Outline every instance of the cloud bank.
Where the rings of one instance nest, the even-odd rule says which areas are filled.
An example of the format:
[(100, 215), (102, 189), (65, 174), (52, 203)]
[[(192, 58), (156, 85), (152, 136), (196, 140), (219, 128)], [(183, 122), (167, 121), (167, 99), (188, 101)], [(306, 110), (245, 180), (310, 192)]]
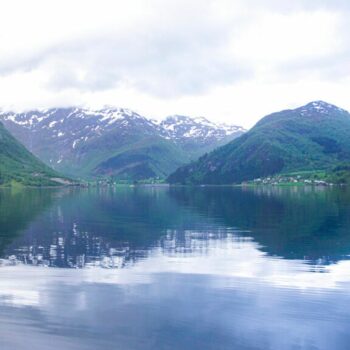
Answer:
[(3, 6), (0, 24), (0, 106), (17, 110), (74, 105), (87, 105), (99, 107), (105, 104), (127, 107), (153, 117), (160, 117), (171, 114), (203, 115), (215, 120), (250, 126), (265, 114), (284, 108), (294, 107), (315, 99), (323, 99), (350, 110), (349, 88), (350, 78), (350, 39), (347, 20), (350, 10), (350, 3), (346, 1), (303, 1), (283, 2), (275, 0), (260, 1), (256, 0), (186, 1), (132, 0), (128, 2), (113, 0), (70, 1), (14, 0)]

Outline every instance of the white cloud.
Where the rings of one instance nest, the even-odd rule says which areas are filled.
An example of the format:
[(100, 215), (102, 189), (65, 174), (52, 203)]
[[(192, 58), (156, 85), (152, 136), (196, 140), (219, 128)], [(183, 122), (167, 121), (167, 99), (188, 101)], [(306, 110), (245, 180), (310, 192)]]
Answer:
[(214, 1), (135, 0), (127, 2), (113, 0), (69, 1), (13, 0), (2, 7), (0, 26), (0, 105), (4, 108), (23, 109), (86, 104), (96, 106), (106, 104), (129, 107), (147, 115), (158, 117), (176, 113), (206, 116), (213, 119), (250, 126), (265, 114), (283, 108), (294, 107), (315, 99), (323, 99), (349, 109), (350, 102), (347, 96), (350, 77), (350, 45), (346, 21), (350, 8), (346, 1), (319, 1), (312, 4), (308, 1), (283, 2), (270, 0), (261, 5), (258, 0)]

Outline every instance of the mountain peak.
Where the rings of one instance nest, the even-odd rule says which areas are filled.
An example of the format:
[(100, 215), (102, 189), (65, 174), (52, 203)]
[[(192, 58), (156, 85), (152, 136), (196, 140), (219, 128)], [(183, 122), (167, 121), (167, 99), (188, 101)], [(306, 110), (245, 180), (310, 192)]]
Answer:
[(301, 113), (303, 115), (310, 113), (314, 113), (315, 112), (323, 114), (329, 114), (332, 112), (346, 112), (345, 110), (334, 105), (321, 100), (317, 100), (309, 103), (302, 107), (300, 107)]
[(204, 117), (192, 117), (180, 115), (172, 115), (161, 121), (160, 125), (169, 137), (175, 140), (194, 139), (201, 140), (205, 143), (207, 139), (212, 139), (223, 140), (232, 135), (239, 135), (245, 132), (244, 128), (234, 125), (219, 124), (208, 120)]

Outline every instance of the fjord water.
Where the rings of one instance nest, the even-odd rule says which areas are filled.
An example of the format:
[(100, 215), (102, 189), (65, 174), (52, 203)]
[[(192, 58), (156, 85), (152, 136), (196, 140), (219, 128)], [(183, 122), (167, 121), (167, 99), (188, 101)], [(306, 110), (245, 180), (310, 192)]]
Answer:
[(344, 188), (280, 187), (237, 188), (213, 187), (201, 188), (127, 187), (121, 188), (38, 190), (0, 190), (0, 349), (32, 349), (38, 350), (59, 349), (277, 349), (349, 349), (350, 339), (350, 207), (350, 191)]

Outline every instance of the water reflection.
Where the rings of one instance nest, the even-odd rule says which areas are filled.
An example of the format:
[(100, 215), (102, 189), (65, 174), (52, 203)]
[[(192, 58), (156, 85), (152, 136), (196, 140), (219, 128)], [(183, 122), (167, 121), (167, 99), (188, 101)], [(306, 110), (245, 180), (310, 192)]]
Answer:
[(0, 189), (0, 258), (3, 253), (4, 249), (14, 240), (23, 233), (29, 224), (41, 213), (53, 203), (54, 197), (59, 195), (56, 191), (42, 190), (28, 190), (24, 191), (13, 189)]
[(16, 264), (20, 263), (56, 267), (73, 267), (98, 266), (110, 268), (120, 268), (146, 257), (153, 248), (157, 247), (167, 254), (174, 253), (203, 253), (203, 248), (211, 238), (225, 240), (228, 234), (234, 234), (236, 241), (245, 238), (256, 243), (256, 248), (270, 255), (288, 259), (303, 260), (313, 265), (323, 266), (347, 259), (350, 253), (350, 193), (342, 189), (296, 188), (261, 187), (252, 189), (209, 188), (203, 189), (193, 188), (155, 188), (87, 190), (67, 190), (60, 192), (29, 192), (19, 194), (1, 193), (0, 202), (1, 209), (0, 234), (2, 264)]
[(128, 189), (76, 190), (13, 193), (0, 191), (0, 209), (6, 219), (0, 220), (0, 234), (2, 265), (0, 269), (0, 349), (27, 349), (27, 343), (39, 350), (46, 350), (51, 343), (54, 348), (68, 350), (129, 349), (244, 349), (249, 350), (348, 349), (350, 318), (350, 279), (349, 192), (343, 189), (278, 188), (237, 189), (229, 188), (134, 188)]
[(172, 195), (184, 205), (195, 208), (204, 215), (217, 218), (227, 226), (234, 226), (249, 231), (248, 235), (260, 244), (262, 250), (270, 255), (290, 259), (304, 259), (325, 264), (347, 259), (350, 251), (350, 191), (343, 189), (314, 188), (316, 187), (268, 187), (248, 188), (241, 190), (209, 189), (205, 191), (185, 190), (181, 193), (177, 189)]
[[(347, 272), (350, 249), (350, 199), (348, 190), (339, 189), (258, 187), (251, 189), (213, 188), (153, 188), (85, 190), (70, 190), (45, 192), (39, 191), (36, 198), (35, 191), (20, 194), (2, 193), (2, 205), (7, 211), (7, 220), (3, 221), (0, 232), (5, 232), (6, 243), (11, 236), (14, 240), (5, 248), (0, 264), (10, 266), (22, 264), (49, 267), (118, 269), (132, 266), (141, 261), (157, 272), (168, 271), (170, 265), (173, 272), (201, 273), (260, 278), (275, 284), (297, 287), (335, 287), (339, 283), (350, 279)], [(22, 216), (16, 217), (17, 208), (27, 208), (20, 211)], [(23, 233), (18, 237), (19, 226)], [(5, 222), (7, 231), (3, 230)]]

